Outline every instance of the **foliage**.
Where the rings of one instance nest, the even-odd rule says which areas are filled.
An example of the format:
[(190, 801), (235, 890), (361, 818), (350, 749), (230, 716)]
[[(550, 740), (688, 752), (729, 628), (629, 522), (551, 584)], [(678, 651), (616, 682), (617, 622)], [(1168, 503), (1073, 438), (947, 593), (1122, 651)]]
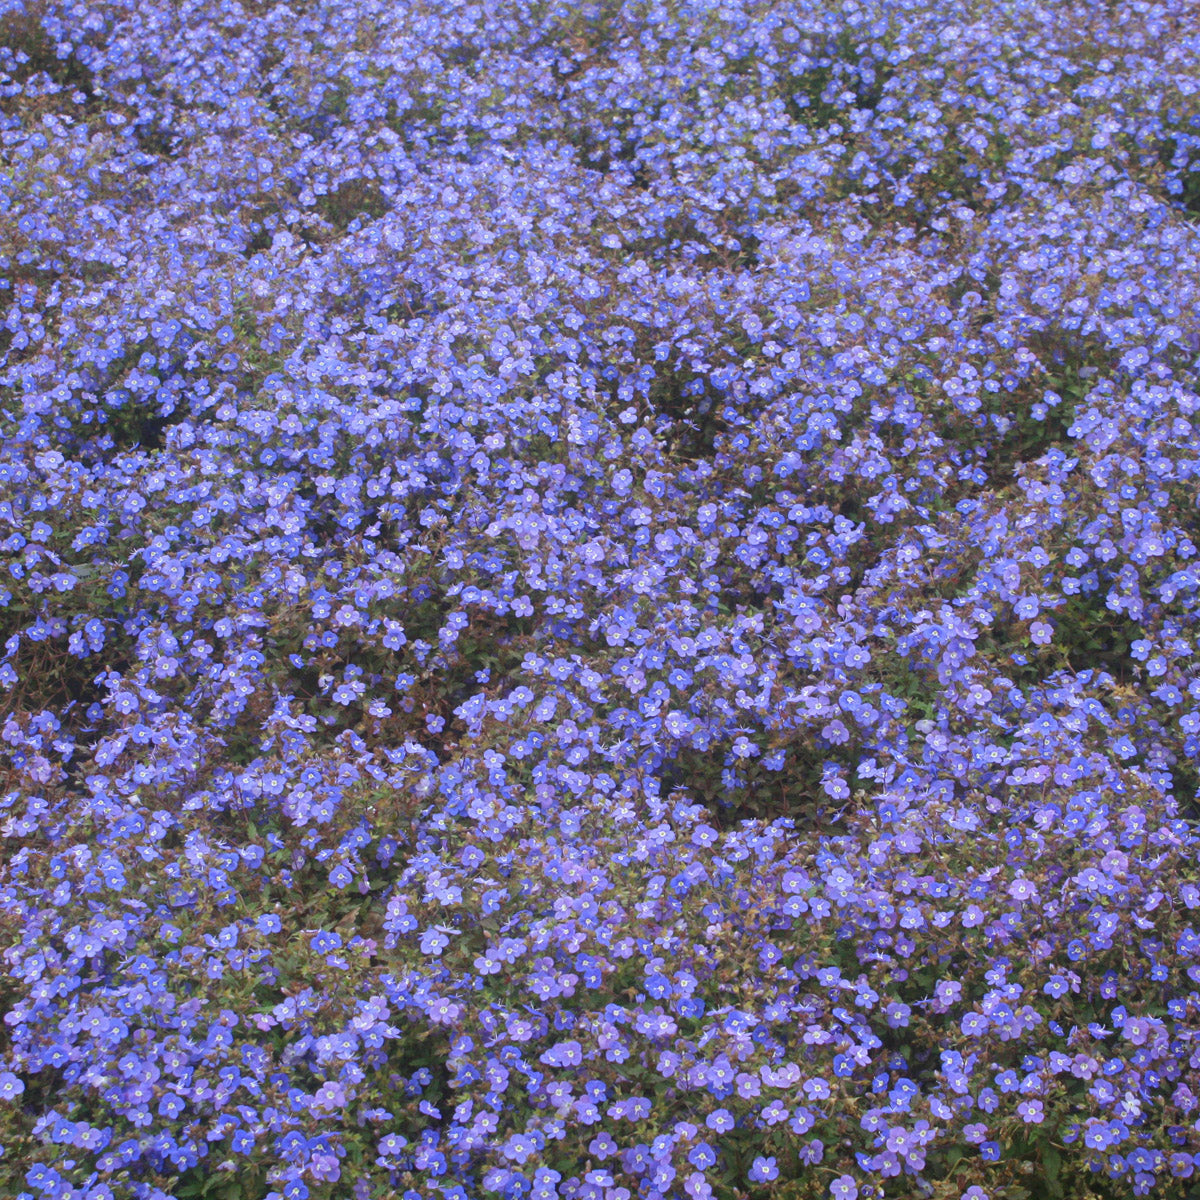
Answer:
[(1188, 4), (642, 2), (84, 4), (81, 0), (0, 0), (0, 1007), (0, 1191), (23, 1200), (758, 1200), (1041, 1200), (1196, 1195), (1200, 1150), (1200, 681), (1195, 664), (1200, 566), (1200, 232), (1195, 227), (1199, 40)]

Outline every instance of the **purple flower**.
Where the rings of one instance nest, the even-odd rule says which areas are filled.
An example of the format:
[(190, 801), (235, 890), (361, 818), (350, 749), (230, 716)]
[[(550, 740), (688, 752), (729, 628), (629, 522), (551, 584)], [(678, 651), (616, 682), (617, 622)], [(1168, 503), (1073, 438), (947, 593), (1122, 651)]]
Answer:
[(437, 928), (429, 928), (423, 932), (420, 941), (420, 949), (423, 954), (435, 956), (440, 955), (449, 944), (449, 939), (444, 932)]
[(734, 1128), (735, 1123), (731, 1114), (726, 1109), (720, 1108), (710, 1113), (705, 1120), (707, 1127), (719, 1133), (727, 1132)]
[(1020, 903), (1036, 899), (1038, 894), (1037, 889), (1032, 881), (1023, 877), (1018, 877), (1008, 887), (1008, 893), (1012, 898)]
[(601, 1132), (589, 1145), (588, 1149), (590, 1154), (594, 1155), (603, 1161), (618, 1152), (619, 1148), (607, 1132)]
[(963, 1033), (970, 1037), (982, 1037), (991, 1023), (983, 1013), (973, 1011), (965, 1014), (961, 1021), (961, 1028)]
[(769, 1182), (777, 1178), (779, 1174), (776, 1157), (772, 1156), (756, 1156), (748, 1173), (749, 1180), (753, 1182)]

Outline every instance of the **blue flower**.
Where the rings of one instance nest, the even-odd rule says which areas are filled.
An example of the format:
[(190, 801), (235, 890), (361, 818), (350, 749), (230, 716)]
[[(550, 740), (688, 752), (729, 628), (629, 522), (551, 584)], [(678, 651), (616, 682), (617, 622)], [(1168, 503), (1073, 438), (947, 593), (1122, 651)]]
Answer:
[(449, 938), (440, 929), (432, 928), (424, 931), (421, 936), (420, 947), (422, 953), (428, 955), (440, 955), (449, 944)]
[(779, 1177), (776, 1157), (772, 1156), (756, 1156), (748, 1173), (749, 1180), (753, 1182), (769, 1182)]

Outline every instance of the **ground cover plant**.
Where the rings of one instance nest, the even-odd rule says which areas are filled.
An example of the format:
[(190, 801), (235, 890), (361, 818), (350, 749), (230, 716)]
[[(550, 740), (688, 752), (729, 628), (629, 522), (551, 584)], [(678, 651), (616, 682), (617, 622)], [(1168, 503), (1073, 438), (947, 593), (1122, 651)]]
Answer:
[(1200, 11), (1193, 3), (904, 0), (574, 0), (106, 3), (0, 0), (0, 1194), (28, 1200), (875, 1200), (1028, 1200), (1200, 1195), (1200, 630)]

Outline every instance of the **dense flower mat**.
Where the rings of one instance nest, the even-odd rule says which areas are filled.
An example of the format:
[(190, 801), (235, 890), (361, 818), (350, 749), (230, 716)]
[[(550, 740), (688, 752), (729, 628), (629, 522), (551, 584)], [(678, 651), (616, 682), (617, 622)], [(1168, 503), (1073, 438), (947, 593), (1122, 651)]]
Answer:
[(1196, 672), (1200, 463), (1200, 11), (1193, 2), (626, 2), (317, 0), (144, 4), (0, 0), (0, 671), (1, 1195), (52, 1200), (351, 1200), (1109, 1197), (1194, 1195), (1200, 1179), (1200, 675)]

